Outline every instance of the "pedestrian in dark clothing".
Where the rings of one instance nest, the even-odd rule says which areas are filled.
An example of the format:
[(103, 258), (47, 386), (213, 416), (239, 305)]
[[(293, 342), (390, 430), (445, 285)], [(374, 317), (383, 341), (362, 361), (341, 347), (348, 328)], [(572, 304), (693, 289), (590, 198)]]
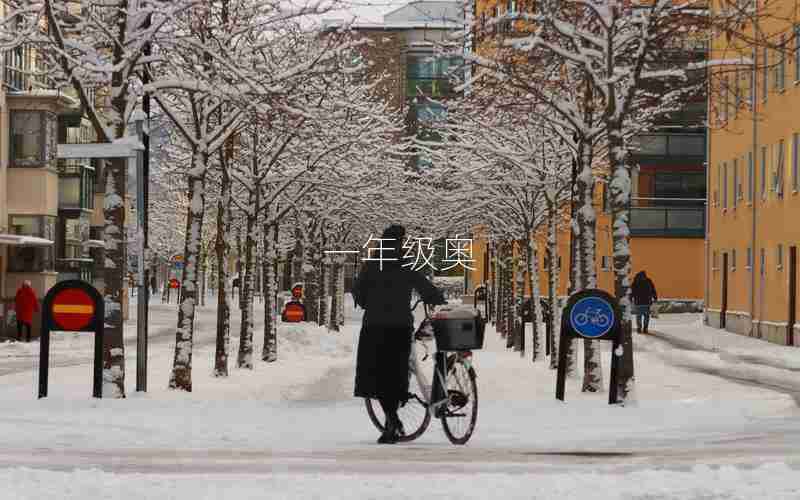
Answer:
[(154, 296), (156, 295), (158, 291), (157, 282), (155, 275), (152, 275), (150, 279), (150, 287), (152, 291), (152, 295)]
[(26, 280), (18, 290), (15, 297), (15, 307), (18, 335), (18, 340), (22, 340), (23, 327), (26, 329), (26, 342), (30, 342), (31, 338), (31, 328), (34, 312), (39, 312), (39, 304), (35, 292), (32, 288), (30, 282)]
[(645, 271), (640, 271), (634, 278), (632, 286), (632, 293), (635, 309), (637, 328), (637, 333), (648, 333), (651, 305), (658, 299), (656, 289), (652, 281), (647, 276)]
[(370, 257), (381, 261), (369, 261), (361, 270), (352, 292), (356, 304), (365, 310), (358, 345), (354, 396), (379, 400), (386, 417), (385, 430), (377, 442), (383, 444), (396, 443), (404, 430), (396, 412), (401, 404), (408, 400), (409, 378), (409, 360), (412, 340), (413, 322), (410, 306), (412, 290), (416, 290), (427, 304), (445, 304), (443, 293), (435, 287), (419, 272), (403, 266), (402, 247), (405, 237), (405, 229), (400, 225), (391, 225), (382, 234), (382, 253), (375, 249)]

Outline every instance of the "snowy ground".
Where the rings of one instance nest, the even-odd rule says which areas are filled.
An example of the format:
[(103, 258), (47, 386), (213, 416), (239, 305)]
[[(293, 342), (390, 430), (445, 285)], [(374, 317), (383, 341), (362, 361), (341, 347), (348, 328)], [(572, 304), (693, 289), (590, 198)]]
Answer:
[[(367, 419), (362, 402), (351, 397), (359, 314), (349, 308), (346, 329), (337, 335), (315, 327), (281, 326), (278, 363), (258, 363), (253, 371), (233, 369), (228, 380), (211, 377), (215, 310), (209, 307), (200, 311), (194, 358), (194, 393), (177, 393), (166, 390), (174, 340), (175, 306), (155, 304), (151, 312), (150, 392), (133, 393), (135, 374), (134, 323), (128, 324), (128, 399), (95, 401), (91, 396), (91, 338), (76, 334), (57, 334), (51, 344), (50, 398), (35, 399), (38, 344), (0, 343), (0, 463), (1, 499), (63, 498), (67, 499), (218, 498), (236, 495), (240, 498), (483, 498), (702, 499), (800, 499), (800, 411), (791, 391), (763, 382), (764, 370), (783, 370), (770, 376), (791, 378), (796, 351), (762, 343), (738, 346), (739, 338), (710, 345), (698, 340), (696, 316), (662, 317), (653, 324), (658, 336), (636, 336), (638, 405), (621, 408), (606, 405), (607, 394), (581, 395), (577, 379), (569, 382), (565, 404), (554, 400), (554, 372), (504, 349), (495, 332), (487, 332), (487, 349), (475, 354), (480, 396), (480, 411), (475, 435), (466, 447), (451, 446), (436, 421), (418, 442), (387, 447), (374, 444), (377, 433)], [(765, 366), (755, 355), (789, 365)], [(679, 344), (693, 339), (697, 345)]]

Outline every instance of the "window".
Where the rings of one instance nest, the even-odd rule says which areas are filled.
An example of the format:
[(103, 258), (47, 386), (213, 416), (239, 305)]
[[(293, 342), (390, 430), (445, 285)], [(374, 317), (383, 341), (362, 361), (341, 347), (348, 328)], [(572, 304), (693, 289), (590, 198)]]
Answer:
[(11, 111), (11, 165), (30, 166), (41, 162), (44, 156), (43, 137), (43, 113), (34, 111)]
[(768, 94), (769, 88), (769, 49), (766, 47), (764, 47), (763, 52), (763, 72), (762, 76), (763, 80), (762, 85), (762, 101), (766, 102)]
[(785, 35), (781, 35), (780, 39), (780, 43), (777, 55), (778, 59), (775, 70), (775, 89), (782, 92), (785, 88), (785, 69), (786, 61), (784, 49), (786, 44)]
[(727, 74), (723, 79), (721, 93), (722, 91), (722, 108), (719, 113), (720, 120), (724, 122), (728, 117), (728, 113), (730, 105), (729, 97), (730, 91), (730, 84), (729, 77)]
[(778, 243), (776, 251), (776, 266), (779, 271), (783, 268), (783, 245)]
[(752, 249), (751, 247), (747, 247), (746, 254), (746, 267), (748, 270), (752, 269), (753, 260)]
[(733, 159), (733, 190), (732, 205), (735, 209), (738, 203), (739, 193), (738, 162), (738, 159)]
[(762, 198), (765, 199), (766, 197), (766, 189), (767, 183), (766, 179), (767, 175), (767, 161), (768, 157), (767, 146), (762, 146), (761, 151), (760, 179), (760, 189)]
[(748, 202), (752, 202), (753, 198), (754, 184), (754, 174), (753, 153), (748, 151), (748, 177), (747, 198)]
[[(755, 65), (752, 65), (752, 69), (748, 73), (748, 77), (749, 81), (748, 88), (747, 101), (748, 105), (752, 108), (754, 103), (754, 98), (756, 87), (756, 69)], [(754, 61), (758, 52), (753, 48), (752, 56)]]
[(760, 272), (763, 277), (766, 273), (766, 253), (764, 248), (763, 247), (760, 251)]
[(800, 25), (796, 25), (794, 28), (795, 45), (794, 50), (794, 61), (795, 65), (794, 72), (794, 78), (795, 82), (800, 81)]
[[(49, 271), (54, 269), (53, 249), (49, 246), (38, 247), (8, 246), (8, 272), (34, 272)], [(55, 217), (45, 216), (27, 216), (11, 215), (9, 219), (9, 232), (18, 235), (41, 237), (53, 241), (55, 233)]]
[(782, 197), (783, 193), (784, 166), (785, 148), (784, 140), (780, 140), (777, 146), (776, 157), (776, 163), (774, 177), (774, 190), (779, 197)]
[(705, 200), (706, 196), (706, 181), (704, 172), (657, 172), (654, 177), (654, 196), (658, 198), (692, 198)]
[(732, 248), (731, 253), (731, 258), (730, 267), (731, 271), (735, 271), (736, 269), (736, 250)]
[(726, 161), (723, 165), (723, 176), (722, 180), (723, 184), (722, 191), (722, 197), (723, 209), (726, 209), (728, 206), (728, 166)]
[(611, 269), (611, 260), (610, 256), (602, 256), (601, 261), (601, 269), (604, 271), (610, 271)]
[(793, 191), (797, 191), (800, 187), (800, 178), (797, 177), (800, 175), (800, 158), (797, 157), (800, 152), (800, 134), (794, 132), (792, 142), (792, 185)]

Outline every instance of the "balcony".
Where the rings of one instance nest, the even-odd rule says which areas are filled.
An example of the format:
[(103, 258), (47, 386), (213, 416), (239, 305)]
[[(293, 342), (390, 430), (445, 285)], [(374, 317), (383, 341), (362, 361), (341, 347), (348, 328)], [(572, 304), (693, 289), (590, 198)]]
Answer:
[(660, 133), (658, 134), (642, 134), (632, 139), (631, 144), (631, 156), (638, 161), (647, 160), (657, 160), (664, 161), (674, 160), (682, 162), (689, 160), (704, 161), (706, 152), (705, 138), (703, 134), (671, 133)]
[(703, 238), (705, 234), (705, 208), (706, 200), (699, 198), (632, 198), (631, 203), (629, 224), (631, 236), (652, 237)]

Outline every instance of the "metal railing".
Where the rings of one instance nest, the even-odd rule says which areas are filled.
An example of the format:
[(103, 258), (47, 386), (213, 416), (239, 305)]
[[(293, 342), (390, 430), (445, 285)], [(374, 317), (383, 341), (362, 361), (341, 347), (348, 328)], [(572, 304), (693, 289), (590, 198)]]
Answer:
[(629, 227), (632, 236), (705, 237), (705, 212), (706, 200), (702, 198), (659, 198), (635, 197), (631, 199)]

